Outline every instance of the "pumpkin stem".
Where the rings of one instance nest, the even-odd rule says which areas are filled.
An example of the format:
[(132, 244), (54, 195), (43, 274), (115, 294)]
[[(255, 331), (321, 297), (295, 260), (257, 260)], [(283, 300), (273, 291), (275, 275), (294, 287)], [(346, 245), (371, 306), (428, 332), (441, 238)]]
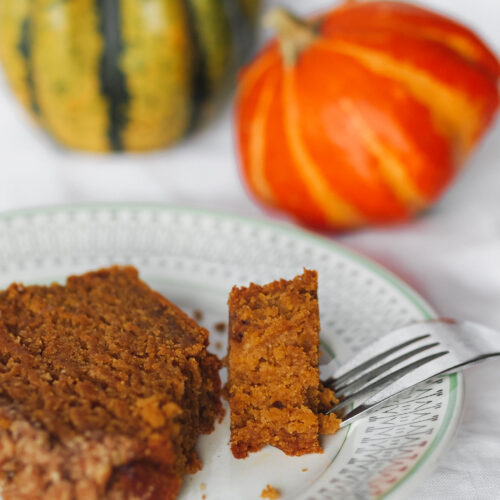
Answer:
[(272, 28), (276, 31), (284, 61), (286, 65), (293, 65), (296, 61), (301, 51), (307, 47), (314, 41), (317, 36), (317, 32), (315, 26), (309, 22), (299, 18), (283, 8), (273, 8), (264, 18), (264, 24)]

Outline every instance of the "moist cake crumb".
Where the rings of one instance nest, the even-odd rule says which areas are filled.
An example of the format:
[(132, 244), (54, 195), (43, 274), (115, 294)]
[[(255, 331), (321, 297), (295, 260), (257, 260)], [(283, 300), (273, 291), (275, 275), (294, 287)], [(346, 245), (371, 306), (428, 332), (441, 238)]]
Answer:
[(133, 267), (114, 267), (67, 279), (66, 285), (36, 286), (12, 285), (0, 294), (0, 479), (3, 500), (67, 500), (105, 499), (110, 500), (172, 499), (176, 497), (184, 474), (198, 470), (201, 465), (194, 449), (198, 435), (212, 431), (215, 420), (223, 413), (220, 398), (219, 359), (207, 352), (208, 332), (199, 326), (176, 306), (142, 282)]
[(193, 318), (198, 322), (202, 321), (204, 317), (204, 315), (202, 311), (198, 309), (195, 309), (193, 312)]
[(226, 323), (221, 321), (214, 324), (214, 328), (216, 332), (220, 333), (224, 333), (226, 331), (226, 327), (227, 327)]
[(261, 498), (273, 500), (279, 499), (281, 496), (280, 492), (275, 488), (269, 484), (262, 490), (261, 494)]
[(279, 448), (288, 455), (298, 455), (322, 452), (319, 440), (319, 433), (333, 433), (338, 429), (340, 421), (334, 414), (326, 415), (321, 414), (336, 401), (332, 391), (323, 387), (319, 380), (318, 360), (320, 326), (317, 293), (317, 272), (305, 270), (303, 274), (289, 281), (281, 280), (262, 286), (251, 283), (249, 287), (233, 288), (229, 297), (229, 353), (228, 357), (229, 373), (226, 389), (231, 411), (231, 451), (236, 458), (243, 458), (269, 444)]

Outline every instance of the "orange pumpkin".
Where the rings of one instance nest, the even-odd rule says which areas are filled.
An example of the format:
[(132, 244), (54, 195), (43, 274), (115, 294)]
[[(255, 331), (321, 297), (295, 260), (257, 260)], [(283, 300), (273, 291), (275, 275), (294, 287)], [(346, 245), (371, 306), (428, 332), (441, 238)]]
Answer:
[(494, 117), (499, 102), (498, 83), (500, 76), (500, 65), (496, 57), (474, 33), (453, 21), (429, 11), (399, 2), (374, 1), (365, 3), (350, 2), (313, 20), (303, 21), (282, 10), (273, 10), (267, 20), (276, 28), (278, 37), (267, 45), (241, 75), (236, 103), (236, 127), (243, 173), (253, 194), (268, 206), (288, 213), (304, 223), (318, 228), (337, 229), (404, 220), (429, 206), (443, 191)]

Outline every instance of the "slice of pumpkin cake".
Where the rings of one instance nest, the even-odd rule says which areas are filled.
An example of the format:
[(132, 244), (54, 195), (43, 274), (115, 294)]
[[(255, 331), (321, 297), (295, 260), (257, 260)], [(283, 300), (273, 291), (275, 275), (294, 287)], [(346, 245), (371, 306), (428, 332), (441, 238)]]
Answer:
[(335, 401), (331, 391), (322, 387), (319, 380), (319, 334), (320, 326), (317, 293), (317, 272), (305, 270), (303, 274), (290, 281), (282, 280), (261, 286), (252, 283), (247, 289), (234, 287), (229, 296), (229, 348), (228, 363), (229, 373), (227, 389), (231, 412), (231, 448), (235, 458), (242, 458), (268, 444), (278, 447), (288, 455), (298, 455), (322, 451), (318, 438), (321, 432), (334, 433), (338, 428), (340, 422), (335, 415), (320, 414)]
[(70, 499), (82, 500), (99, 499), (172, 499), (176, 497), (184, 474), (198, 470), (201, 465), (194, 448), (199, 434), (210, 432), (222, 411), (220, 397), (219, 360), (207, 351), (208, 333), (174, 305), (139, 279), (137, 271), (131, 267), (114, 267), (70, 278), (65, 285), (35, 286), (12, 285), (0, 294), (0, 476), (3, 499)]

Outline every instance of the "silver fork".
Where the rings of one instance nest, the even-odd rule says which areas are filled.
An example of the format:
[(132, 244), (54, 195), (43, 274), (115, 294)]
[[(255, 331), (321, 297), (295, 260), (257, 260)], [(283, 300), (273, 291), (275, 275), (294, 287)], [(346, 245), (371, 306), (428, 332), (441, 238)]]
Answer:
[(341, 426), (349, 424), (380, 406), (390, 398), (420, 383), (433, 377), (462, 370), (471, 365), (496, 356), (500, 356), (500, 333), (483, 325), (467, 321), (458, 321), (447, 319), (438, 319), (415, 323), (388, 333), (362, 350), (349, 361), (336, 370), (336, 360), (320, 367), (320, 377), (327, 386), (333, 389), (341, 401), (326, 413), (334, 412), (343, 418)]

